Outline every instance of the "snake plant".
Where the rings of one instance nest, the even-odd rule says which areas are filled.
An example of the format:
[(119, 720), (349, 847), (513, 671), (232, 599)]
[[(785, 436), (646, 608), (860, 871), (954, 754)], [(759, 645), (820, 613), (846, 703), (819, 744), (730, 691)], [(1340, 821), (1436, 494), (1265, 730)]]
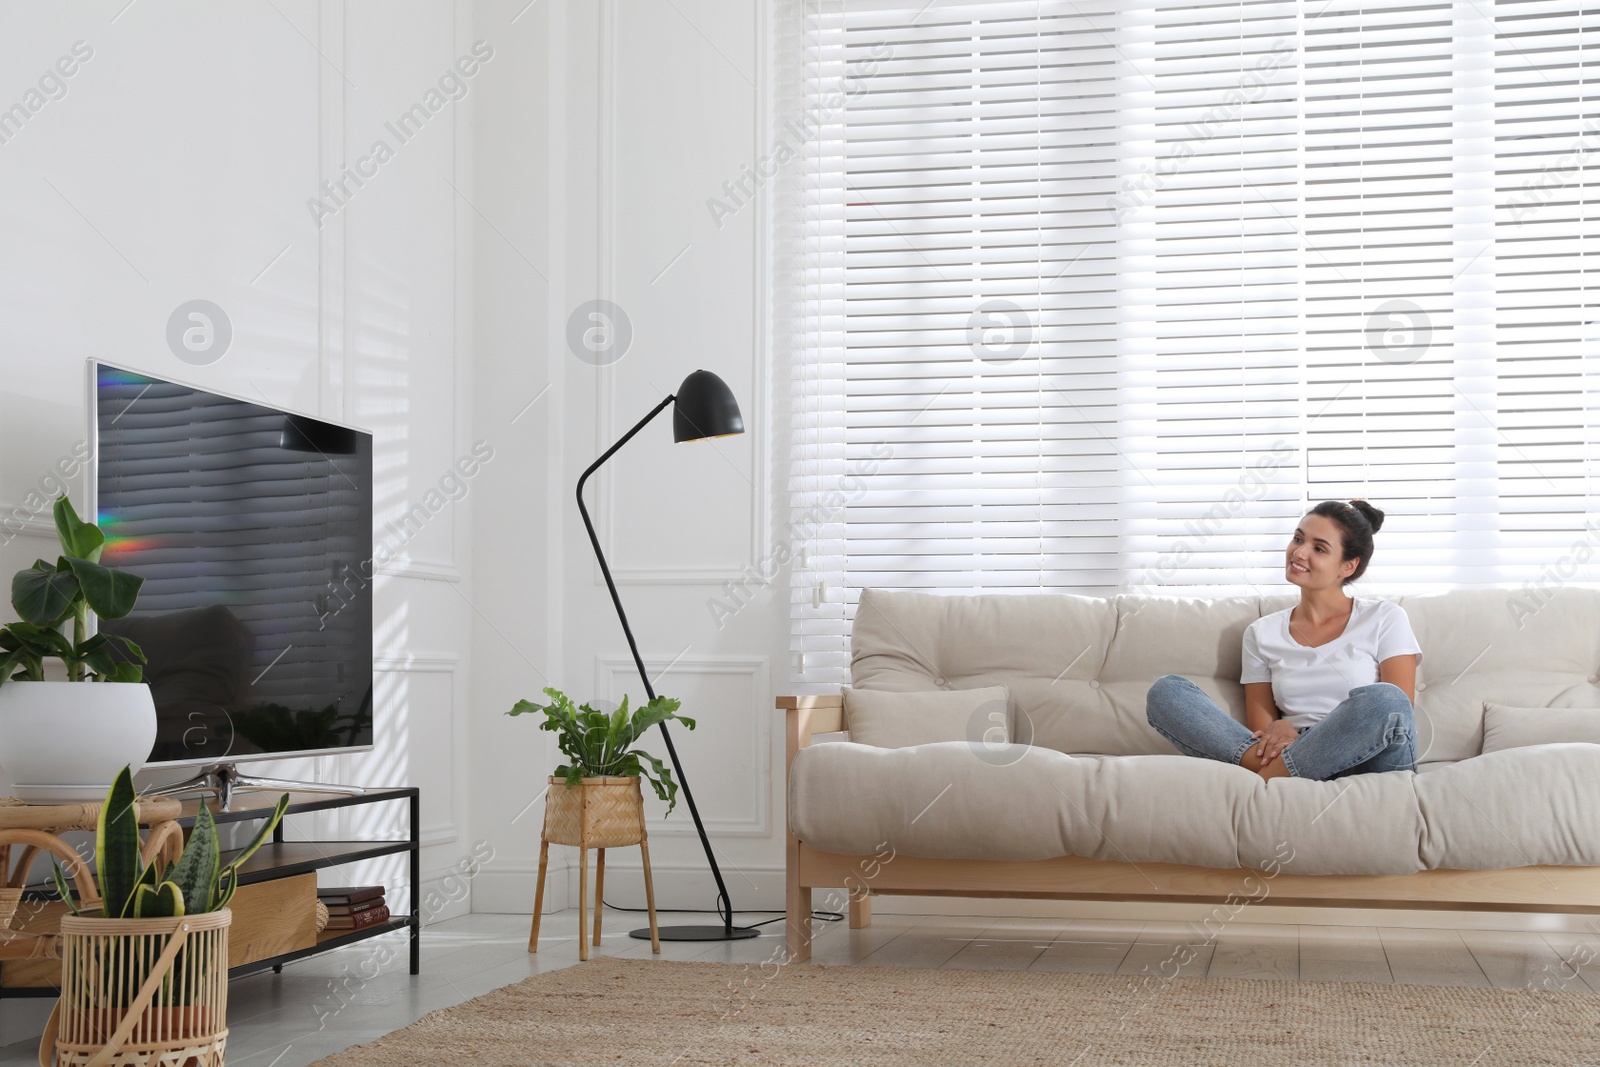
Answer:
[[(214, 912), (226, 907), (238, 887), (240, 866), (266, 841), (283, 817), (289, 802), (288, 794), (282, 794), (272, 814), (248, 846), (225, 867), (220, 863), (220, 844), (216, 824), (207, 806), (201, 804), (187, 844), (178, 861), (162, 869), (159, 855), (146, 864), (141, 860), (136, 801), (130, 769), (125, 766), (112, 784), (98, 819), (96, 843), (97, 869), (103, 903), (101, 915), (106, 918), (157, 918)], [(73, 900), (62, 868), (55, 864), (55, 880), (59, 894), (77, 914), (83, 914)]]

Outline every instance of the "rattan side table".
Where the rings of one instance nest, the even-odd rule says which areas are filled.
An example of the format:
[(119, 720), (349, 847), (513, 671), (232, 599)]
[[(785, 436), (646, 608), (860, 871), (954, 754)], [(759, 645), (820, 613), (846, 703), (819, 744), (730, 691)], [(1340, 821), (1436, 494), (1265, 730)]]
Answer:
[(639, 777), (633, 776), (583, 778), (579, 787), (567, 788), (564, 777), (549, 777), (529, 947), (529, 953), (537, 951), (549, 847), (552, 843), (579, 847), (579, 895), (578, 944), (580, 961), (587, 961), (587, 852), (591, 847), (597, 851), (593, 945), (599, 948), (601, 941), (605, 848), (636, 844), (640, 846), (653, 954), (660, 951)]
[[(15, 798), (0, 798), (0, 959), (58, 958), (59, 935), (22, 934), (11, 929), (31, 865), (42, 851), (58, 859), (79, 894), (80, 906), (91, 909), (100, 905), (100, 892), (82, 857), (58, 835), (68, 831), (95, 831), (103, 804), (96, 802), (59, 805), (29, 804)], [(167, 797), (138, 799), (138, 822), (151, 828), (141, 854), (145, 863), (157, 855), (175, 863), (185, 845), (181, 828), (174, 820), (181, 814), (181, 801)]]

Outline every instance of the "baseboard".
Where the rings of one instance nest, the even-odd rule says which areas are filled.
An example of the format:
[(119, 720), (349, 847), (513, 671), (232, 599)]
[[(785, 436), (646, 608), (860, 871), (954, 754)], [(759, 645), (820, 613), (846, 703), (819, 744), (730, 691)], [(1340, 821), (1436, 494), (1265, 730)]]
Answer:
[[(1262, 904), (1246, 905), (1235, 912), (1226, 905), (1098, 901), (1067, 901), (886, 895), (873, 898), (874, 915), (936, 915), (992, 918), (1021, 917), (1094, 920), (1187, 922), (1236, 923), (1426, 929), (1497, 930), (1518, 932), (1600, 934), (1600, 916), (1584, 915), (1408, 909), (1320, 908)], [(484, 870), (473, 883), (472, 912), (531, 915), (537, 868)], [(658, 909), (715, 907), (715, 884), (704, 866), (651, 865)], [(724, 880), (736, 909), (772, 910), (772, 918), (784, 905), (784, 870), (780, 867), (743, 867), (737, 873), (724, 869)], [(605, 898), (612, 905), (643, 908), (642, 868), (637, 864), (612, 863), (608, 857)], [(548, 914), (577, 906), (577, 866), (569, 865), (563, 870), (552, 870), (547, 877), (543, 912)], [(812, 906), (818, 910), (844, 911), (844, 890), (814, 889)]]

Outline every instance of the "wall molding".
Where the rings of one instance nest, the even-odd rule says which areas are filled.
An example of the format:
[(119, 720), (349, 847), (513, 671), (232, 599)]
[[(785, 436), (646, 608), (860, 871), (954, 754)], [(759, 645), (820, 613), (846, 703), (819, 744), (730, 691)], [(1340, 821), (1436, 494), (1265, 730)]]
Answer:
[(36, 515), (23, 503), (8, 504), (0, 502), (0, 546), (18, 537), (34, 537), (56, 539), (56, 530), (48, 508)]
[[(771, 744), (772, 715), (760, 713), (768, 699), (769, 658), (764, 656), (707, 655), (677, 657), (643, 656), (654, 683), (673, 675), (724, 675), (748, 677), (750, 684), (750, 704), (753, 725), (747, 761), (753, 772), (748, 818), (709, 817), (701, 804), (702, 821), (708, 835), (770, 839), (772, 835), (771, 796), (772, 771)], [(614, 692), (611, 682), (618, 673), (635, 679), (637, 669), (631, 655), (595, 655), (595, 693)], [(665, 821), (647, 819), (646, 828), (649, 836), (699, 838), (691, 818), (686, 817)]]
[[(345, 281), (346, 227), (347, 212), (340, 211), (318, 228), (318, 415), (349, 424), (345, 383), (347, 378), (346, 355), (353, 347)], [(329, 62), (318, 64), (319, 89), (318, 174), (338, 174), (345, 164), (345, 128), (348, 111), (343, 74)], [(320, 52), (339, 56), (341, 69), (349, 67), (345, 41), (345, 0), (319, 0), (317, 11)]]
[[(451, 751), (449, 761), (449, 819), (433, 823), (421, 822), (418, 827), (420, 842), (425, 847), (447, 844), (461, 839), (464, 816), (466, 779), (462, 772), (465, 760), (463, 719), (462, 680), (459, 670), (461, 657), (455, 653), (444, 651), (374, 653), (373, 661), (374, 673), (402, 673), (441, 674), (449, 677), (451, 692), (450, 723)], [(422, 713), (419, 708), (408, 709), (414, 715)]]
[[(757, 412), (754, 431), (747, 431), (751, 452), (749, 543), (746, 559), (731, 567), (620, 567), (615, 555), (613, 517), (617, 512), (613, 473), (604, 468), (596, 473), (596, 532), (618, 585), (714, 585), (741, 578), (760, 565), (770, 539), (767, 518), (767, 374), (766, 343), (767, 317), (765, 287), (768, 282), (765, 253), (766, 189), (758, 187), (756, 235), (752, 245), (752, 289), (753, 311), (749, 351), (752, 362), (752, 395), (748, 398), (746, 415)], [(597, 261), (597, 298), (615, 300), (616, 171), (617, 26), (619, 7), (617, 0), (602, 0), (600, 5), (598, 58)], [(596, 456), (618, 437), (613, 368), (600, 367), (596, 393)], [(766, 50), (760, 44), (764, 23), (758, 11), (753, 143), (759, 153), (768, 123), (765, 111)], [(592, 568), (593, 585), (605, 584), (597, 561)], [(643, 408), (626, 422), (630, 425), (648, 409)], [(680, 383), (665, 383), (669, 391)]]
[(416, 560), (401, 557), (378, 566), (376, 573), (383, 576), (431, 581), (441, 581), (455, 583), (463, 582), (463, 574), (455, 564), (440, 561)]
[(422, 673), (441, 673), (454, 674), (459, 667), (460, 656), (454, 653), (440, 651), (420, 653), (375, 653), (374, 658), (374, 671)]

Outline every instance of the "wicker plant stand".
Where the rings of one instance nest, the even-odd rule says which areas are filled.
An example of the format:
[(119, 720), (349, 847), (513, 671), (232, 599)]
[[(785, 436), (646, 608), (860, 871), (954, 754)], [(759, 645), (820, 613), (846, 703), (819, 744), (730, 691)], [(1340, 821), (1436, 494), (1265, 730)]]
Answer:
[(587, 852), (591, 847), (597, 850), (593, 944), (598, 948), (601, 942), (605, 848), (640, 845), (653, 954), (660, 951), (639, 777), (633, 776), (582, 778), (580, 786), (568, 788), (563, 777), (550, 776), (547, 794), (529, 947), (529, 953), (537, 951), (549, 847), (551, 843), (579, 847), (579, 960), (588, 960), (587, 929)]
[(163, 919), (108, 919), (70, 916), (61, 919), (62, 961), (61, 996), (40, 1040), (40, 1067), (224, 1067), (227, 1035), (228, 931), (233, 913), (222, 911)]

